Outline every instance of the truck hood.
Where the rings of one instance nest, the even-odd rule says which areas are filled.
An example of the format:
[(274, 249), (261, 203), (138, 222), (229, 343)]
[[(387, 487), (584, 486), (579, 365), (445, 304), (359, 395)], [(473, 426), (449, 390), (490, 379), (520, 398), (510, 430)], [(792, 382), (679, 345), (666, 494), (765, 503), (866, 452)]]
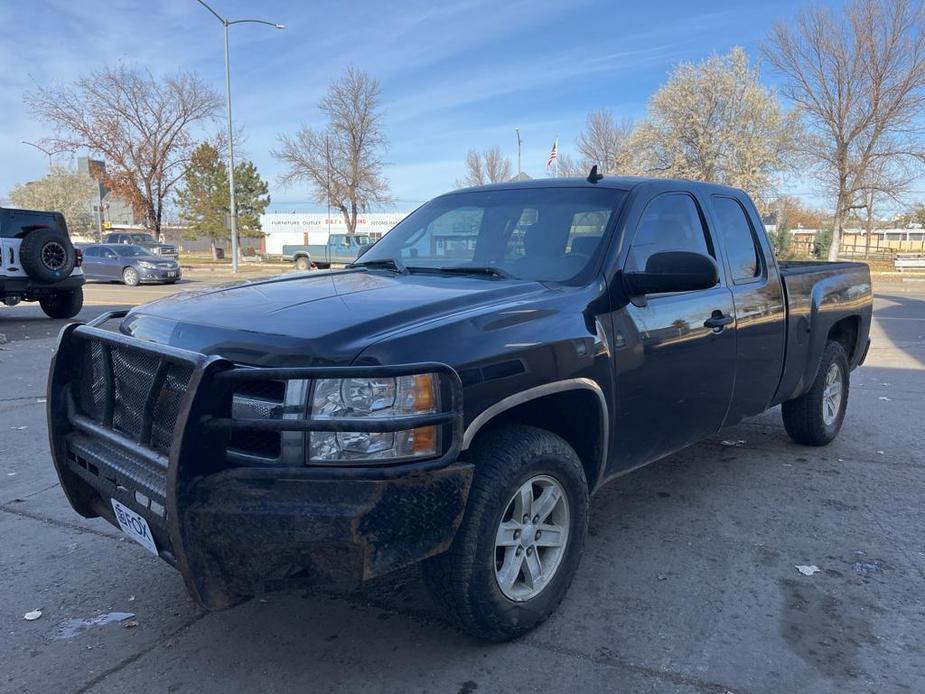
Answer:
[(183, 292), (133, 309), (121, 323), (122, 333), (207, 354), (215, 354), (242, 363), (265, 366), (343, 365), (351, 362), (362, 350), (377, 341), (426, 324), (466, 319), (522, 303), (549, 289), (537, 282), (480, 277), (425, 274), (401, 275), (375, 271), (349, 270), (296, 274)]

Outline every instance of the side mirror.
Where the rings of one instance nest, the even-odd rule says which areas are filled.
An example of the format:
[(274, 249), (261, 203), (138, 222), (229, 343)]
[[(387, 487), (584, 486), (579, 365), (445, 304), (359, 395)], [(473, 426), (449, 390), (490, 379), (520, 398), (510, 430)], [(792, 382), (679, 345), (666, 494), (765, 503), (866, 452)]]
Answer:
[(667, 251), (653, 254), (647, 261), (645, 271), (624, 273), (623, 277), (627, 293), (631, 296), (644, 296), (648, 294), (692, 291), (711, 288), (719, 282), (718, 266), (712, 257), (699, 253), (686, 251)]
[(368, 244), (364, 246), (359, 247), (361, 248), (360, 249), (357, 254), (357, 259), (361, 258), (364, 255), (370, 250), (373, 244)]

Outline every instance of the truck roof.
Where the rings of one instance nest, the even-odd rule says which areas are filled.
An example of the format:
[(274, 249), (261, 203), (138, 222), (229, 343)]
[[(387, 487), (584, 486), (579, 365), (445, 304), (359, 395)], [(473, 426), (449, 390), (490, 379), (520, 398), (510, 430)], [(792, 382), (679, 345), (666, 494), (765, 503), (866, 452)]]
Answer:
[(576, 177), (544, 178), (525, 180), (515, 180), (460, 189), (444, 194), (449, 195), (461, 192), (474, 192), (494, 190), (509, 190), (522, 189), (578, 187), (597, 188), (607, 188), (628, 191), (643, 184), (657, 184), (669, 187), (674, 184), (689, 190), (699, 189), (708, 192), (728, 192), (743, 193), (740, 189), (718, 184), (691, 180), (633, 176), (606, 176), (592, 183), (588, 178)]

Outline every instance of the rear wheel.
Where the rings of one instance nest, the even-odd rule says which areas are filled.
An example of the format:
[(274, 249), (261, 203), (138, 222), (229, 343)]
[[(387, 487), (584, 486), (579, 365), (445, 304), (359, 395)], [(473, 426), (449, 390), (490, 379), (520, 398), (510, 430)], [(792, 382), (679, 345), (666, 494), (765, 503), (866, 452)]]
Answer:
[(303, 256), (296, 259), (296, 268), (301, 271), (308, 271), (311, 267), (311, 263), (309, 259)]
[(140, 277), (138, 271), (131, 267), (126, 267), (123, 271), (123, 282), (128, 286), (136, 286), (140, 284)]
[(788, 435), (795, 441), (802, 444), (819, 446), (828, 444), (837, 436), (844, 420), (849, 392), (849, 370), (847, 354), (839, 342), (830, 341), (824, 350), (816, 377), (810, 389), (800, 397), (783, 403), (782, 408), (783, 421)]
[(425, 562), (425, 576), (436, 603), (446, 606), (454, 620), (466, 631), (479, 638), (498, 641), (512, 639), (538, 626), (554, 611), (566, 593), (578, 567), (587, 530), (589, 499), (583, 467), (574, 450), (560, 437), (545, 430), (517, 425), (487, 433), (471, 448), (469, 458), (477, 466), (463, 521), (449, 551)]
[(55, 291), (40, 297), (39, 302), (44, 313), (49, 317), (55, 319), (68, 319), (77, 315), (83, 307), (83, 292), (81, 287), (70, 291)]

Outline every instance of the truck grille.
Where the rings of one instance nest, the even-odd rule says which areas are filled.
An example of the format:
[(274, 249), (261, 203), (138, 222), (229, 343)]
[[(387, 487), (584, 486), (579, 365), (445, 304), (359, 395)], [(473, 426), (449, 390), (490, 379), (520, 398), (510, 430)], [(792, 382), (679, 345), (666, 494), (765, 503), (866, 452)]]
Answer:
[(80, 380), (80, 408), (85, 415), (101, 424), (106, 424), (107, 412), (107, 388), (112, 390), (112, 429), (138, 441), (143, 435), (143, 409), (149, 398), (153, 398), (154, 406), (150, 433), (152, 448), (165, 455), (169, 453), (181, 400), (188, 386), (192, 373), (192, 367), (175, 364), (164, 365), (156, 355), (115, 346), (105, 347), (99, 342), (83, 342), (82, 347), (83, 373), (89, 376)]

